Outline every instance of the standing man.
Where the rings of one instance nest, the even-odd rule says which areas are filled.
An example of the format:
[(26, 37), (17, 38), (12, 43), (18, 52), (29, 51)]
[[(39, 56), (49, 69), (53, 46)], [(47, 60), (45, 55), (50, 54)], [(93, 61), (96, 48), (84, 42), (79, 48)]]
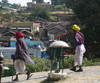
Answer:
[(33, 75), (28, 71), (24, 70), (26, 69), (25, 62), (27, 62), (33, 64), (34, 64), (33, 60), (31, 59), (27, 52), (28, 48), (27, 50), (27, 46), (25, 42), (24, 41), (24, 34), (20, 32), (16, 32), (16, 34), (15, 34), (17, 42), (16, 43), (16, 51), (14, 57), (14, 65), (16, 72), (16, 78), (12, 81), (18, 81), (19, 80), (18, 77), (19, 74), (26, 74), (27, 76), (27, 80)]
[[(76, 45), (75, 46), (75, 50), (74, 63), (74, 67), (71, 69), (70, 70), (78, 72), (82, 72), (83, 71), (82, 66), (83, 55), (85, 52), (86, 51), (84, 45), (84, 36), (80, 31), (80, 27), (75, 24), (74, 24), (72, 28), (74, 32), (74, 36)], [(78, 65), (79, 69), (77, 71), (76, 68)]]

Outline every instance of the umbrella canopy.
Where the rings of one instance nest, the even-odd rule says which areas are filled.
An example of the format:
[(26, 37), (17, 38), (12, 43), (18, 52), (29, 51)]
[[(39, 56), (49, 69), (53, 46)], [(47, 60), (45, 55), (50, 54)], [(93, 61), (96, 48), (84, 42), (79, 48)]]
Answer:
[(49, 47), (56, 48), (65, 48), (70, 46), (65, 42), (63, 41), (53, 41), (55, 42), (51, 43)]

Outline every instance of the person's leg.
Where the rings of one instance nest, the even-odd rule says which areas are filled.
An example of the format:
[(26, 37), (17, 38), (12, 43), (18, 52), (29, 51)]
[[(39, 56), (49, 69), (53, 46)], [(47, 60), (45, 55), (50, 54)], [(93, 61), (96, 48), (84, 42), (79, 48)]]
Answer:
[(18, 81), (19, 79), (18, 78), (18, 74), (16, 74), (16, 76), (14, 80), (12, 81)]
[(27, 75), (27, 79), (25, 80), (27, 80), (33, 75), (29, 72), (27, 72), (26, 75)]
[(24, 74), (26, 74), (27, 73), (26, 68), (25, 62), (23, 60), (19, 60), (19, 73)]
[(74, 56), (74, 67), (69, 70), (76, 71), (76, 67), (78, 64), (78, 60), (77, 51)]
[(18, 81), (19, 79), (18, 80), (18, 76), (19, 72), (21, 74), (26, 74), (28, 72), (24, 69), (26, 69), (25, 62), (22, 60), (18, 60), (20, 59), (14, 61), (14, 65), (16, 72), (16, 76), (14, 80), (12, 81)]
[(18, 62), (17, 60), (14, 61), (14, 65), (16, 72), (16, 76), (14, 80), (12, 81), (18, 81), (19, 80), (18, 77), (18, 71), (19, 67)]
[(27, 79), (25, 80), (27, 80), (33, 75), (28, 71), (26, 71), (26, 66), (24, 61), (20, 60), (19, 65), (19, 69), (20, 67), (19, 72), (27, 75)]
[(83, 70), (82, 66), (83, 56), (83, 52), (80, 52), (78, 55), (78, 62), (79, 70), (78, 68), (77, 72), (82, 72)]

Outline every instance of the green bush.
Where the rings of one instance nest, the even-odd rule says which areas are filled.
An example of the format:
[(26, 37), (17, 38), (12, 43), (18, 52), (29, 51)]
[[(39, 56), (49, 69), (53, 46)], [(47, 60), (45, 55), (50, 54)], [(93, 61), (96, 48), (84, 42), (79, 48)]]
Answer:
[(48, 59), (42, 58), (37, 58), (33, 56), (32, 57), (32, 58), (34, 62), (34, 64), (28, 64), (27, 62), (26, 66), (27, 64), (27, 70), (31, 72), (36, 72), (45, 71), (49, 70), (50, 66), (50, 61)]
[(86, 59), (88, 58), (84, 58), (83, 61), (83, 66), (91, 66), (100, 65), (100, 59), (98, 58), (91, 60)]
[(50, 16), (50, 20), (53, 21), (58, 21), (57, 17), (55, 16)]
[[(50, 60), (49, 59), (41, 58), (37, 58), (34, 56), (32, 56), (32, 58), (34, 62), (34, 64), (27, 64), (29, 63), (26, 64), (27, 68), (27, 70), (33, 73), (33, 72), (37, 72), (46, 71), (50, 70)], [(99, 58), (91, 60), (89, 60), (85, 58), (83, 60), (83, 66), (91, 66), (100, 65), (100, 59)], [(74, 64), (74, 56), (70, 55), (69, 57), (65, 58), (64, 59), (64, 68), (71, 68)], [(14, 65), (6, 65), (11, 69), (7, 70), (9, 71), (3, 72), (3, 76), (8, 76), (15, 75), (15, 70), (13, 66)], [(56, 67), (56, 60), (57, 59), (53, 60), (52, 64), (52, 68), (55, 69)], [(62, 61), (60, 64), (60, 67), (62, 67)]]
[(71, 68), (74, 64), (74, 57), (70, 55), (69, 57), (64, 59), (64, 68)]
[(7, 65), (5, 66), (9, 68), (9, 70), (3, 70), (2, 76), (4, 77), (9, 76), (15, 75), (15, 70), (13, 65)]

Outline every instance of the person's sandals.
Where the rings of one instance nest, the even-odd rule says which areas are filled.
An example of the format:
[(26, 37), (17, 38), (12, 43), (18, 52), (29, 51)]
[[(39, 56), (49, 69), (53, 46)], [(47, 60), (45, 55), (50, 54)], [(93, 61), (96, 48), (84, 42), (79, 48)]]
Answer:
[(79, 69), (75, 72), (83, 72), (83, 69)]
[(76, 71), (76, 67), (74, 67), (69, 70), (73, 71)]
[(27, 79), (25, 80), (27, 80), (34, 74), (27, 73)]
[(15, 78), (13, 81), (19, 81), (19, 80)]

